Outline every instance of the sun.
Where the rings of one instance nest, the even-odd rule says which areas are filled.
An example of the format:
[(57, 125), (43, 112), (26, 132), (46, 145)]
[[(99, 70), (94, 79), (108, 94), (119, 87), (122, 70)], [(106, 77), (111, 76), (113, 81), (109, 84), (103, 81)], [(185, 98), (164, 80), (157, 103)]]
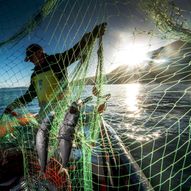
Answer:
[(118, 65), (128, 65), (129, 68), (135, 68), (141, 65), (144, 61), (148, 60), (147, 52), (148, 54), (148, 52), (146, 47), (142, 44), (131, 44), (127, 45), (122, 46), (122, 48), (118, 49), (118, 50), (115, 54), (115, 63)]

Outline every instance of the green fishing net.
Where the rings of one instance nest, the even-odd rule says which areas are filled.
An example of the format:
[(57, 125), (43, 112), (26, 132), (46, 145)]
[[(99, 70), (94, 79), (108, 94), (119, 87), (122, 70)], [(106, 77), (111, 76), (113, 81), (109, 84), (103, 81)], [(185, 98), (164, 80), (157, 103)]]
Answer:
[[(73, 0), (15, 1), (14, 5), (9, 1), (0, 1), (0, 32), (0, 58), (2, 65), (0, 72), (0, 110), (2, 115), (0, 125), (0, 151), (1, 155), (0, 164), (0, 187), (4, 188), (2, 184), (10, 179), (17, 177), (17, 182), (11, 186), (13, 190), (105, 190), (151, 190), (166, 191), (189, 190), (191, 186), (191, 173), (190, 120), (191, 93), (190, 88), (191, 55), (190, 32), (191, 24), (189, 20), (191, 15), (189, 0), (184, 2), (163, 0), (132, 0)], [(52, 98), (43, 110), (40, 109), (36, 98), (30, 103), (15, 110), (19, 115), (15, 116), (2, 114), (7, 105), (17, 98), (25, 93), (30, 82), (30, 77), (33, 66), (24, 62), (26, 47), (32, 43), (41, 44), (47, 54), (54, 54), (66, 51), (77, 43), (85, 33), (92, 31), (95, 26), (107, 21), (107, 30), (101, 38), (96, 38), (83, 52), (80, 59), (67, 68), (68, 72), (68, 80), (62, 81), (54, 92)], [(63, 168), (58, 146), (59, 142), (59, 129), (71, 105), (79, 99), (83, 100), (89, 96), (93, 97), (80, 108), (80, 116), (75, 130), (69, 162), (67, 168)], [(40, 121), (54, 110), (55, 116), (51, 124), (47, 154), (48, 158), (45, 174), (41, 172), (36, 147), (36, 135), (40, 126)], [(6, 173), (4, 169), (14, 169), (13, 177)], [(63, 99), (58, 98), (63, 91), (64, 95)], [(96, 87), (98, 94), (93, 93)], [(36, 115), (40, 111), (40, 116)]]

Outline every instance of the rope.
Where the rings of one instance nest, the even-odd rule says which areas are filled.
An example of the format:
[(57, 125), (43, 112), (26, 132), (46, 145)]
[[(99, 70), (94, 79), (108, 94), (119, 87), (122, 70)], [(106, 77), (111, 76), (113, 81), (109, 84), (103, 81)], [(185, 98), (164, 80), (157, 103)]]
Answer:
[(95, 82), (95, 88), (97, 85), (97, 89), (98, 91), (97, 95), (99, 98), (102, 92), (102, 88), (101, 88), (103, 80), (103, 44), (102, 37), (103, 36), (99, 37), (99, 42), (98, 46), (99, 46), (97, 53), (98, 57), (98, 64), (96, 69)]

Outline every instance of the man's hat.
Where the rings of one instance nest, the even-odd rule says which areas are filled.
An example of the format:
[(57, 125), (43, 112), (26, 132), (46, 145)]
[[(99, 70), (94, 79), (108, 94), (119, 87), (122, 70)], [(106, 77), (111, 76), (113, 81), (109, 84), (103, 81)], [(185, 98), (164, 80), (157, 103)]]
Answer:
[(29, 45), (26, 49), (26, 56), (25, 60), (26, 62), (29, 61), (29, 57), (34, 53), (40, 50), (43, 51), (43, 49), (40, 45), (36, 44), (33, 44)]

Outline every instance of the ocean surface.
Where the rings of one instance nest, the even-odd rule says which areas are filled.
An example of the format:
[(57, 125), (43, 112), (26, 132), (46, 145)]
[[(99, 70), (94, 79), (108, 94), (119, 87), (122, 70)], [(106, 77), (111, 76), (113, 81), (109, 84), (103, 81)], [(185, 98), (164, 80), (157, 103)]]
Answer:
[[(151, 182), (155, 190), (165, 191), (174, 190), (189, 191), (191, 184), (191, 134), (190, 136), (191, 131), (189, 123), (191, 114), (191, 89), (190, 84), (182, 84), (178, 83), (172, 84), (143, 84), (133, 83), (135, 84), (113, 85), (108, 85), (104, 87), (104, 93), (110, 93), (111, 97), (108, 101), (106, 110), (104, 116), (105, 120), (113, 127), (142, 169)], [(17, 97), (23, 94), (26, 90), (26, 88), (4, 88), (0, 90), (0, 115), (6, 106)], [(33, 113), (37, 113), (39, 109), (37, 101), (36, 99), (28, 105), (28, 110)], [(85, 91), (84, 96), (91, 96), (92, 86), (87, 86)]]

